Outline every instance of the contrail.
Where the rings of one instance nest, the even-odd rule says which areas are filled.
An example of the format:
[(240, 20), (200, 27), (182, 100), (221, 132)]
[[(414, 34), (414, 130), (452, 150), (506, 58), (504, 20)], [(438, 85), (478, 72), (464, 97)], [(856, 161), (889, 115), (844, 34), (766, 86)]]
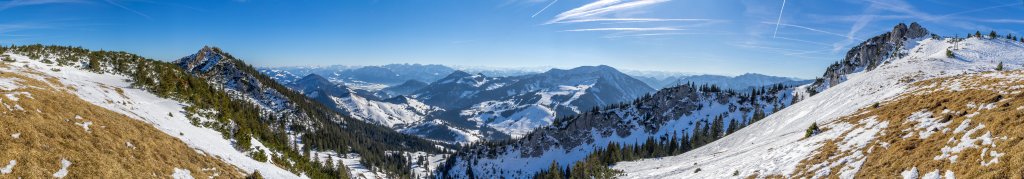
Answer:
[(559, 0), (553, 0), (552, 2), (547, 5), (539, 11), (532, 15), (531, 18), (532, 18), (538, 15), (544, 11), (558, 1)]
[(780, 7), (780, 11), (776, 25), (776, 26), (775, 30), (773, 34), (773, 38), (775, 38), (777, 34), (777, 32), (779, 28), (779, 24), (781, 24), (781, 20), (784, 9), (786, 2), (786, 0), (783, 0), (783, 3), (781, 9)]
[(118, 3), (113, 0), (106, 0), (106, 2), (108, 2), (110, 4), (123, 9), (134, 13), (143, 17), (147, 19), (151, 20), (153, 19), (149, 16), (139, 11), (137, 11), (128, 7), (125, 6)]

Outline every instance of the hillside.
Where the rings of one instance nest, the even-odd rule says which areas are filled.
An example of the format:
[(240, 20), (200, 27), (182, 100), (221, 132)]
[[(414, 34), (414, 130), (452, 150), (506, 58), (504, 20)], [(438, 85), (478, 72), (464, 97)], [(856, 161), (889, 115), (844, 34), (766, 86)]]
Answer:
[[(130, 178), (139, 176), (182, 177), (217, 177), (240, 178), (257, 169), (270, 176), (283, 177), (297, 177), (289, 172), (268, 164), (261, 165), (237, 152), (225, 152), (200, 145), (229, 144), (218, 136), (203, 137), (213, 131), (184, 127), (178, 129), (172, 125), (189, 125), (182, 113), (164, 108), (151, 108), (150, 114), (104, 108), (122, 104), (136, 106), (156, 104), (152, 107), (178, 104), (168, 100), (162, 100), (122, 85), (116, 78), (103, 79), (104, 75), (91, 75), (78, 69), (33, 61), (24, 56), (7, 54), (10, 61), (0, 62), (0, 91), (5, 97), (1, 99), (0, 130), (4, 135), (0, 140), (0, 157), (4, 166), (0, 171), (0, 177), (9, 178)], [(97, 101), (105, 96), (116, 96), (113, 100)], [(234, 160), (222, 162), (221, 158)]]
[[(722, 90), (713, 86), (688, 84), (670, 88), (666, 88), (632, 101), (615, 104), (555, 120), (551, 126), (542, 127), (513, 140), (484, 143), (467, 147), (457, 155), (449, 160), (439, 172), (439, 176), (459, 178), (473, 176), (487, 178), (529, 178), (553, 165), (555, 169), (572, 167), (596, 153), (620, 148), (607, 146), (623, 146), (629, 148), (642, 146), (653, 151), (653, 145), (667, 143), (671, 140), (674, 147), (681, 138), (686, 147), (671, 152), (684, 151), (691, 147), (697, 147), (731, 133), (737, 129), (750, 124), (756, 124), (761, 117), (784, 108), (794, 102), (794, 88), (780, 85), (769, 88), (747, 91)], [(588, 173), (592, 176), (598, 173)]]
[[(39, 64), (41, 71), (69, 80), (63, 81), (75, 88), (79, 97), (95, 105), (124, 114), (136, 119), (149, 122), (167, 134), (178, 137), (192, 147), (220, 158), (247, 173), (255, 171), (272, 178), (294, 178), (305, 177), (318, 178), (356, 175), (387, 176), (402, 178), (425, 175), (423, 161), (411, 161), (411, 156), (425, 153), (433, 157), (442, 153), (436, 143), (395, 132), (387, 128), (348, 118), (285, 88), (267, 77), (259, 74), (251, 67), (215, 48), (206, 48), (174, 64), (147, 59), (133, 54), (122, 52), (96, 51), (73, 47), (31, 45), (0, 48), (13, 60)], [(126, 95), (108, 95), (108, 87), (121, 88)]]
[[(569, 69), (553, 69), (543, 73), (519, 76), (503, 77), (491, 77), (481, 74), (473, 74), (457, 71), (415, 92), (411, 96), (427, 105), (439, 107), (446, 111), (432, 114), (430, 118), (445, 121), (438, 123), (424, 123), (407, 132), (434, 139), (449, 141), (460, 138), (507, 139), (511, 137), (520, 137), (536, 128), (548, 125), (556, 118), (578, 114), (595, 107), (605, 106), (635, 99), (653, 91), (642, 82), (622, 73), (610, 66), (586, 66)], [(463, 134), (475, 135), (470, 137)]]
[[(1014, 145), (1009, 138), (995, 139), (1010, 134), (991, 131), (999, 135), (993, 136), (980, 127), (982, 123), (996, 129), (1008, 127), (1006, 117), (1000, 117), (1006, 109), (1014, 109), (1012, 97), (995, 99), (1001, 93), (1008, 95), (1013, 94), (1014, 75), (1002, 73), (988, 73), (1001, 64), (1007, 69), (1018, 69), (1024, 62), (1024, 44), (1002, 38), (973, 37), (965, 39), (919, 37), (888, 41), (898, 45), (889, 49), (894, 54), (863, 59), (860, 64), (875, 64), (873, 68), (863, 68), (837, 78), (839, 83), (818, 83), (801, 88), (818, 88), (820, 84), (830, 86), (817, 94), (717, 141), (678, 156), (619, 163), (613, 167), (626, 172), (624, 178), (677, 178), (770, 177), (831, 176), (846, 178), (857, 176), (869, 178), (891, 178), (899, 176), (954, 176), (998, 177), (999, 168), (986, 168), (992, 159), (1012, 150), (1005, 148), (986, 147), (990, 142), (975, 143), (975, 139), (993, 138), (992, 142), (1005, 141), (1010, 147)], [(805, 138), (805, 131), (814, 122), (822, 129), (818, 134)], [(864, 43), (849, 52), (853, 54), (864, 49), (877, 43)], [(885, 35), (897, 34), (908, 26), (901, 24)], [(846, 73), (830, 67), (825, 76)], [(973, 85), (964, 79), (982, 79), (980, 85)], [(959, 158), (969, 163), (954, 163)], [(999, 151), (995, 153), (986, 153), (990, 150)]]

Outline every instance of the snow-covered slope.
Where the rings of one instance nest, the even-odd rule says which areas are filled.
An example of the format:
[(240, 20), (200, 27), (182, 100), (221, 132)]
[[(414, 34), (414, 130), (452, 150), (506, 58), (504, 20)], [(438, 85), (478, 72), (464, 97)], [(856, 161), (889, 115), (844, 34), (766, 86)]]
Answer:
[[(757, 120), (757, 116), (770, 113), (789, 105), (793, 100), (794, 88), (778, 86), (764, 91), (746, 93), (703, 86), (684, 85), (665, 89), (629, 102), (611, 105), (604, 108), (585, 111), (580, 114), (557, 120), (555, 124), (537, 129), (516, 140), (476, 145), (468, 147), (441, 171), (441, 175), (459, 178), (471, 173), (484, 178), (527, 178), (539, 171), (548, 169), (552, 162), (557, 162), (563, 168), (581, 160), (598, 149), (602, 149), (610, 143), (625, 145), (634, 145), (643, 144), (647, 138), (665, 138), (695, 133), (693, 127), (722, 124), (721, 129), (731, 128), (730, 124), (742, 125)], [(723, 135), (727, 132), (723, 131), (718, 135)]]
[[(578, 114), (593, 108), (622, 102), (638, 98), (654, 90), (642, 82), (622, 73), (610, 66), (586, 66), (563, 70), (553, 69), (543, 73), (508, 77), (491, 77), (481, 74), (473, 74), (457, 71), (415, 92), (412, 96), (427, 104), (444, 108), (447, 112), (435, 113), (430, 119), (447, 120), (443, 123), (432, 123), (427, 126), (418, 126), (422, 131), (436, 132), (431, 134), (415, 133), (418, 135), (440, 140), (451, 141), (466, 133), (482, 135), (474, 138), (495, 139), (507, 139), (511, 137), (520, 137), (536, 128), (548, 125), (556, 118)], [(460, 129), (460, 131), (438, 132), (449, 129)], [(425, 129), (431, 127), (438, 127), (438, 129)]]
[[(814, 154), (829, 140), (837, 137), (859, 125), (868, 126), (853, 131), (855, 137), (845, 139), (849, 141), (866, 141), (875, 137), (874, 133), (889, 124), (864, 120), (856, 124), (836, 122), (841, 117), (853, 115), (860, 109), (904, 95), (912, 82), (961, 74), (992, 71), (1001, 61), (1007, 69), (1020, 68), (1024, 63), (1024, 44), (1003, 39), (991, 39), (971, 38), (961, 41), (946, 39), (912, 38), (897, 52), (905, 55), (893, 56), (871, 70), (845, 75), (845, 81), (787, 108), (718, 141), (678, 156), (619, 163), (613, 168), (625, 171), (625, 178), (712, 178), (758, 176), (789, 176), (797, 170), (798, 164)], [(823, 133), (804, 139), (804, 132), (812, 123), (823, 124), (826, 129)], [(854, 167), (842, 169), (856, 174), (859, 160), (849, 160)], [(946, 49), (951, 49), (957, 57), (951, 58), (946, 56)], [(863, 147), (867, 142), (852, 142), (850, 146)], [(959, 49), (953, 49), (954, 44), (958, 44)]]
[(438, 111), (443, 111), (442, 109), (424, 104), (414, 99), (403, 96), (399, 96), (384, 100), (378, 99), (368, 92), (349, 88), (346, 86), (336, 84), (316, 74), (311, 74), (288, 85), (293, 90), (297, 91), (312, 99), (336, 110), (360, 120), (393, 128), (398, 130), (403, 129), (413, 124), (419, 123), (425, 120), (429, 114)]
[(375, 101), (356, 95), (350, 95), (346, 97), (339, 97), (331, 96), (332, 100), (337, 104), (339, 108), (344, 110), (349, 114), (357, 118), (373, 123), (379, 124), (397, 129), (402, 129), (411, 125), (425, 121), (430, 113), (444, 110), (442, 109), (424, 104), (414, 99), (403, 96), (394, 97), (385, 101)]
[[(52, 78), (58, 80), (80, 98), (93, 104), (138, 120), (145, 121), (167, 134), (175, 137), (199, 151), (219, 158), (226, 162), (236, 166), (247, 172), (259, 171), (264, 176), (272, 178), (300, 178), (300, 176), (280, 168), (269, 162), (260, 162), (248, 157), (247, 153), (236, 150), (232, 141), (224, 139), (222, 134), (211, 129), (195, 126), (187, 119), (184, 108), (189, 105), (173, 100), (159, 97), (147, 91), (133, 87), (126, 76), (111, 74), (100, 74), (84, 70), (79, 66), (65, 66), (44, 63), (39, 60), (32, 60), (26, 56), (18, 54), (7, 54), (15, 60), (12, 66), (31, 69), (43, 78)], [(57, 61), (49, 57), (44, 57), (52, 61)]]
[[(366, 156), (359, 163), (364, 164), (374, 172), (386, 173), (390, 176), (410, 177), (414, 172), (408, 159), (393, 156), (386, 151), (444, 153), (445, 145), (396, 132), (391, 129), (353, 119), (317, 103), (261, 74), (257, 70), (217, 48), (205, 47), (197, 53), (171, 63), (153, 60), (126, 52), (96, 51), (76, 47), (33, 45), (22, 46), (0, 47), (0, 50), (48, 65), (42, 68), (54, 73), (68, 73), (69, 84), (81, 85), (90, 95), (82, 96), (88, 100), (104, 107), (112, 105), (121, 109), (111, 109), (132, 116), (142, 116), (173, 136), (190, 136), (194, 133), (198, 138), (181, 138), (187, 142), (194, 140), (200, 143), (194, 146), (200, 149), (213, 148), (208, 152), (228, 160), (245, 164), (242, 171), (252, 171), (262, 165), (277, 166), (292, 176), (274, 174), (275, 171), (259, 172), (277, 178), (293, 178), (304, 175), (314, 178), (346, 176), (345, 169), (334, 166), (317, 165), (301, 151), (310, 150), (315, 152), (342, 151)], [(114, 95), (115, 89), (134, 89), (149, 96)], [(88, 96), (101, 94), (106, 95), (93, 99)], [(95, 87), (113, 86), (104, 91)], [(160, 121), (165, 119), (180, 119), (183, 121)], [(386, 157), (392, 158), (387, 160), (373, 160)], [(259, 161), (252, 165), (248, 160)], [(82, 122), (83, 127), (91, 124)]]

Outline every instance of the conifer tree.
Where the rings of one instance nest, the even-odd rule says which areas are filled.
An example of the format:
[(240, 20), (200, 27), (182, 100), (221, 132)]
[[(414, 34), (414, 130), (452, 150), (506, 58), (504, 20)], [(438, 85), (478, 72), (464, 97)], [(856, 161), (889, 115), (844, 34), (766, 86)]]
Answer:
[(1002, 71), (1003, 69), (1003, 62), (999, 62), (996, 67), (995, 70), (998, 71)]
[(817, 134), (819, 130), (820, 130), (818, 126), (815, 121), (815, 123), (812, 123), (805, 132), (805, 138), (808, 137), (813, 136), (811, 135)]
[(737, 131), (739, 126), (738, 122), (734, 119), (732, 119), (729, 124), (728, 127), (727, 134), (732, 134), (733, 132)]
[(724, 133), (724, 121), (723, 116), (720, 115), (715, 118), (712, 124), (711, 128), (712, 136), (713, 140), (718, 139), (722, 137)]

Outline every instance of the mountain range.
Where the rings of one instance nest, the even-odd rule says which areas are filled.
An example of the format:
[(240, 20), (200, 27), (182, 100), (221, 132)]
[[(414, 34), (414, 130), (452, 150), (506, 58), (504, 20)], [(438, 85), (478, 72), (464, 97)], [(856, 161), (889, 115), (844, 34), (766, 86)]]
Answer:
[[(1019, 71), (1004, 72), (1021, 66), (1024, 43), (1007, 36), (972, 36), (968, 38), (943, 37), (932, 35), (918, 23), (897, 25), (890, 31), (872, 38), (852, 48), (846, 57), (825, 70), (825, 74), (813, 83), (797, 86), (781, 85), (762, 91), (755, 88), (749, 93), (688, 84), (664, 89), (629, 103), (609, 106), (563, 119), (513, 140), (487, 142), (467, 147), (446, 162), (435, 174), (443, 177), (522, 178), (530, 177), (547, 178), (563, 176), (581, 177), (662, 178), (885, 178), (994, 177), (1007, 176), (1019, 162), (1006, 160), (1009, 153), (1015, 153), (1014, 132), (1000, 131), (1008, 128), (1007, 123), (1021, 116), (1010, 114), (1024, 106), (1011, 96), (1024, 93), (1012, 86), (1024, 80)], [(760, 111), (768, 115), (751, 116), (751, 111)]]
[[(391, 65), (348, 68), (335, 72), (294, 67), (284, 68), (265, 68), (260, 71), (289, 86), (341, 112), (350, 114), (356, 118), (390, 127), (403, 132), (442, 141), (462, 143), (486, 139), (504, 139), (521, 136), (535, 128), (548, 125), (556, 118), (577, 114), (589, 109), (634, 99), (655, 90), (649, 85), (655, 84), (661, 87), (672, 87), (685, 84), (709, 84), (730, 89), (745, 90), (779, 84), (792, 86), (810, 82), (781, 77), (776, 77), (757, 74), (747, 74), (735, 77), (711, 75), (675, 76), (666, 77), (659, 82), (653, 77), (638, 77), (627, 75), (609, 66), (587, 66), (565, 70), (555, 69), (537, 73), (524, 70), (513, 72), (503, 69), (503, 76), (489, 76), (483, 73), (473, 74), (439, 65), (393, 64)], [(310, 91), (309, 88), (337, 89), (332, 93)], [(297, 82), (317, 75), (319, 83)], [(453, 70), (444, 77), (437, 77), (439, 72)], [(295, 75), (312, 72), (301, 78)], [(473, 68), (478, 71), (488, 71), (481, 68)], [(405, 103), (395, 101), (410, 101)]]

